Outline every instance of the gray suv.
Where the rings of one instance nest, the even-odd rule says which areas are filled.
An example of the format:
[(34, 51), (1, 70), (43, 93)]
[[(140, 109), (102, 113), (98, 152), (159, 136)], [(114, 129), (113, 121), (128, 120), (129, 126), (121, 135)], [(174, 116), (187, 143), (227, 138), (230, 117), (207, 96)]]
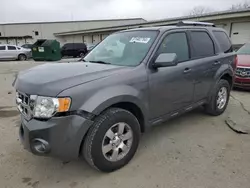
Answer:
[(195, 25), (181, 24), (177, 26), (172, 26), (141, 28), (117, 32), (109, 36), (92, 50), (81, 62), (69, 63), (54, 63), (41, 65), (19, 73), (13, 84), (17, 92), (16, 99), (18, 108), (21, 113), (20, 138), (26, 149), (37, 155), (57, 157), (63, 160), (71, 160), (82, 156), (93, 167), (104, 172), (110, 172), (121, 168), (131, 160), (137, 149), (141, 134), (151, 127), (203, 105), (206, 112), (214, 116), (218, 116), (224, 112), (228, 103), (233, 81), (236, 57), (232, 50), (231, 42), (223, 29), (200, 24)]

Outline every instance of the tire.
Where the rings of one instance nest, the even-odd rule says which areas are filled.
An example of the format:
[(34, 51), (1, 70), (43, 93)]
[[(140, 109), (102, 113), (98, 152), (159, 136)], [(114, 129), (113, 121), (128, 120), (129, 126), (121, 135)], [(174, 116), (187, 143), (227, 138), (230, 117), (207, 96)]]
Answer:
[(81, 52), (80, 51), (79, 57), (81, 57), (79, 58), (84, 57), (85, 53)]
[(18, 60), (20, 61), (24, 61), (28, 58), (27, 57), (25, 54), (21, 54), (18, 56)]
[[(218, 116), (222, 114), (223, 114), (227, 107), (229, 100), (230, 96), (230, 92), (231, 88), (229, 82), (226, 80), (222, 79), (217, 83), (213, 92), (212, 91), (212, 96), (210, 98), (209, 103), (204, 106), (205, 108), (206, 113), (207, 113), (213, 116)], [(219, 97), (219, 92), (222, 92), (223, 90), (223, 88), (225, 88), (227, 92), (224, 96), (226, 96), (225, 104), (221, 106), (219, 105), (217, 101)]]
[[(126, 165), (133, 157), (138, 147), (139, 142), (140, 138), (140, 127), (139, 123), (137, 119), (133, 114), (128, 111), (118, 108), (110, 108), (105, 111), (99, 116), (95, 120), (93, 125), (88, 132), (81, 151), (85, 159), (90, 166), (98, 170), (105, 172), (111, 172), (119, 169)], [(113, 141), (106, 136), (109, 130), (118, 128), (115, 125), (120, 126), (120, 122), (125, 124), (124, 132), (126, 132), (127, 124), (131, 128), (127, 132), (132, 131), (132, 141), (127, 139), (126, 145), (131, 146), (125, 148), (131, 148), (121, 155), (116, 155), (123, 157), (116, 161), (110, 161), (116, 158), (112, 158), (114, 152), (115, 151), (111, 150), (105, 154), (103, 152), (103, 145), (107, 146), (105, 142), (109, 143)], [(124, 133), (124, 139), (126, 134)], [(122, 149), (118, 149), (118, 152)], [(121, 150), (119, 154), (122, 154)], [(125, 143), (125, 141), (120, 144)], [(111, 147), (116, 147), (115, 145)]]

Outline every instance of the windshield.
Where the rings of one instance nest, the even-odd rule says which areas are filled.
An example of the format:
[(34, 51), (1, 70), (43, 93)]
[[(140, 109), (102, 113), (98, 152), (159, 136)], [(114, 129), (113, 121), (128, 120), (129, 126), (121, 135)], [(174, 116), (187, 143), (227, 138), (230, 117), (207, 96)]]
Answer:
[(146, 55), (155, 39), (158, 34), (158, 31), (130, 31), (114, 34), (109, 36), (103, 41), (94, 48), (83, 60), (90, 62), (104, 62), (108, 64), (124, 66), (135, 66), (139, 65)]
[(240, 48), (237, 52), (237, 54), (242, 55), (250, 55), (250, 43), (248, 44), (246, 44)]

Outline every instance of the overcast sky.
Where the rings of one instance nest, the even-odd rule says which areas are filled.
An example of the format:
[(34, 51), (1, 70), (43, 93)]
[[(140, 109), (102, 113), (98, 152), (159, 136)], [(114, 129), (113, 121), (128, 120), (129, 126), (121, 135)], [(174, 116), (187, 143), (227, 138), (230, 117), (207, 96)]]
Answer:
[(233, 4), (244, 2), (244, 0), (0, 0), (0, 23), (7, 22), (23, 22), (46, 21), (54, 21), (75, 20), (119, 18), (140, 17), (149, 20), (181, 16), (186, 15), (194, 6), (204, 6), (216, 11), (228, 9)]

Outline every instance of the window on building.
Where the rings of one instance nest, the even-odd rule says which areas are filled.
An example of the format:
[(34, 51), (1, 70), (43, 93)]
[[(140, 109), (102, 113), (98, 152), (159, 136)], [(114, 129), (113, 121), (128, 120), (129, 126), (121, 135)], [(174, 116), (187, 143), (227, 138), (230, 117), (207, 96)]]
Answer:
[(7, 48), (4, 46), (0, 46), (0, 50), (5, 50)]
[(39, 34), (39, 32), (37, 31), (35, 31), (35, 35), (38, 36)]
[(215, 37), (218, 41), (220, 46), (224, 53), (228, 53), (233, 51), (233, 49), (229, 38), (225, 32), (221, 31), (213, 31)]
[(169, 34), (163, 41), (159, 48), (157, 52), (157, 54), (164, 53), (176, 53), (178, 61), (179, 62), (181, 62), (189, 60), (189, 49), (186, 34), (183, 32), (179, 32), (177, 33)]
[(16, 50), (16, 47), (14, 46), (7, 46), (8, 50)]
[(0, 31), (0, 36), (2, 36), (1, 33)]
[(212, 56), (215, 54), (214, 45), (213, 41), (212, 40), (208, 34), (207, 32), (203, 31), (193, 31), (190, 33), (192, 44), (193, 49), (191, 55), (192, 53), (192, 58), (200, 58)]

